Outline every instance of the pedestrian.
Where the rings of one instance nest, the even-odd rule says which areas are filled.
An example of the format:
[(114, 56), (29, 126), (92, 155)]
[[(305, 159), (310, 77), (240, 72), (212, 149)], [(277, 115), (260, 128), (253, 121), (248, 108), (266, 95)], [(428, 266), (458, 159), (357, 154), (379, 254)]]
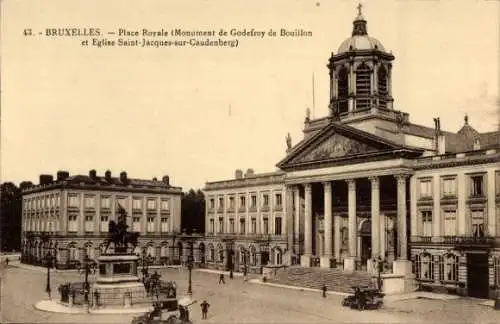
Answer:
[(323, 285), (322, 288), (322, 294), (323, 298), (327, 298), (326, 297), (327, 288), (326, 285)]
[(207, 319), (208, 309), (210, 306), (206, 300), (204, 300), (203, 303), (200, 304), (202, 311), (202, 319)]
[(225, 284), (224, 275), (225, 274), (221, 273), (219, 279), (219, 284), (223, 283), (224, 284)]
[(231, 268), (230, 272), (230, 276), (229, 274), (230, 279), (233, 279), (233, 271)]
[(9, 260), (10, 259), (6, 258), (5, 263), (7, 266), (9, 264)]
[(100, 297), (100, 294), (98, 290), (95, 290), (94, 295), (95, 297), (96, 307), (99, 307), (100, 299), (99, 301)]

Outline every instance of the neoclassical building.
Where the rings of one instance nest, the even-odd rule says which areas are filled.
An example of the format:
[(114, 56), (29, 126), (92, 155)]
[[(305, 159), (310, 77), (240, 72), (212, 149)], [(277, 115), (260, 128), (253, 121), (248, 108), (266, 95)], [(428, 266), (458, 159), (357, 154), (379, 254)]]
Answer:
[(250, 267), (258, 273), (265, 264), (299, 264), (304, 267), (339, 267), (349, 271), (356, 270), (373, 271), (375, 261), (382, 261), (387, 271), (405, 278), (405, 282), (417, 283), (421, 288), (455, 291), (461, 294), (484, 297), (500, 286), (500, 172), (500, 131), (480, 133), (471, 126), (466, 115), (464, 125), (458, 132), (442, 130), (437, 116), (432, 127), (412, 123), (409, 114), (395, 109), (392, 87), (392, 68), (396, 57), (378, 40), (368, 35), (367, 24), (360, 11), (354, 21), (351, 36), (342, 42), (336, 52), (331, 53), (327, 66), (330, 78), (330, 100), (328, 116), (312, 120), (308, 110), (305, 118), (302, 139), (294, 144), (288, 135), (286, 156), (276, 164), (280, 171), (264, 174), (237, 171), (234, 180), (207, 182), (205, 189), (206, 199), (206, 237), (196, 243), (200, 247), (198, 261), (209, 267), (241, 269), (241, 262), (250, 260)]
[(124, 208), (127, 213), (127, 223), (130, 231), (141, 233), (135, 253), (150, 256), (150, 261), (157, 263), (179, 263), (182, 250), (177, 244), (181, 223), (181, 188), (172, 186), (167, 175), (160, 181), (128, 178), (127, 172), (121, 172), (119, 177), (113, 177), (110, 171), (106, 171), (104, 176), (98, 176), (95, 170), (91, 170), (88, 175), (78, 175), (70, 176), (69, 172), (59, 171), (55, 179), (50, 175), (40, 175), (40, 184), (23, 190), (22, 215), (22, 261), (26, 263), (41, 264), (49, 251), (56, 259), (56, 267), (61, 268), (71, 268), (79, 265), (87, 255), (91, 260), (95, 259), (103, 252), (105, 240), (108, 234), (108, 225), (111, 220), (117, 221), (119, 208)]

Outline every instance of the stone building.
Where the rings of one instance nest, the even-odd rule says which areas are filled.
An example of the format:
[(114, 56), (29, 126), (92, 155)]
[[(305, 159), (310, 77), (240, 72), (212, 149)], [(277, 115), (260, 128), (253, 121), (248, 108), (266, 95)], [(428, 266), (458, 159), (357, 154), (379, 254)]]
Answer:
[(441, 130), (439, 117), (434, 118), (434, 128), (412, 123), (409, 114), (395, 109), (392, 87), (392, 69), (395, 57), (380, 41), (368, 35), (367, 23), (360, 10), (353, 23), (352, 33), (329, 58), (327, 66), (330, 77), (330, 100), (328, 116), (312, 120), (308, 109), (304, 120), (303, 138), (294, 145), (288, 135), (286, 156), (276, 164), (280, 171), (266, 174), (254, 174), (250, 169), (244, 176), (237, 170), (235, 179), (206, 183), (205, 191), (207, 200), (206, 219), (206, 238), (197, 241), (195, 261), (210, 267), (239, 269), (243, 260), (257, 273), (266, 264), (299, 264), (304, 267), (342, 268), (349, 271), (355, 270), (374, 271), (376, 263), (383, 263), (386, 271), (402, 278), (401, 283), (416, 283), (429, 289), (446, 289), (473, 296), (483, 296), (500, 286), (500, 246), (496, 243), (500, 234), (500, 132), (480, 133), (470, 125), (467, 116), (463, 128), (456, 132)]
[(86, 256), (95, 260), (105, 248), (104, 243), (108, 233), (108, 225), (111, 220), (117, 221), (118, 212), (122, 207), (127, 213), (127, 223), (129, 231), (140, 232), (139, 244), (135, 252), (143, 256), (151, 256), (150, 261), (157, 263), (179, 263), (182, 250), (176, 246), (176, 233), (180, 233), (181, 197), (181, 188), (172, 186), (167, 175), (160, 181), (128, 178), (127, 172), (121, 172), (119, 177), (112, 177), (111, 171), (106, 171), (104, 176), (98, 176), (95, 170), (91, 170), (88, 175), (71, 175), (63, 170), (58, 172), (55, 180), (52, 175), (40, 175), (40, 184), (24, 189), (22, 193), (22, 261), (27, 263), (41, 264), (49, 251), (56, 259), (57, 268), (70, 268), (80, 265)]

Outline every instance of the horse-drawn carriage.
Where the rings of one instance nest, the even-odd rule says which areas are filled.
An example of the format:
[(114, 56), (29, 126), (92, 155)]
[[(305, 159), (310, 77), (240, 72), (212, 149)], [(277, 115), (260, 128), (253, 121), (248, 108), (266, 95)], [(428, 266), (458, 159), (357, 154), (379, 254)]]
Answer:
[(366, 286), (353, 286), (354, 294), (346, 297), (343, 301), (343, 306), (349, 307), (353, 309), (363, 310), (366, 309), (377, 309), (383, 306), (383, 300), (384, 294), (375, 288), (370, 288)]

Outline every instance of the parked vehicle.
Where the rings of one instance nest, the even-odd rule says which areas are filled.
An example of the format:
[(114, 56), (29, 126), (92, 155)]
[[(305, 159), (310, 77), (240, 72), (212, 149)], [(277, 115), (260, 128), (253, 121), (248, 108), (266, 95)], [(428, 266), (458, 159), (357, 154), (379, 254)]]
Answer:
[(364, 286), (353, 286), (354, 294), (346, 297), (343, 301), (343, 306), (349, 307), (352, 309), (364, 310), (365, 309), (377, 309), (383, 306), (383, 300), (384, 294), (375, 288), (371, 288)]
[(178, 300), (175, 298), (168, 298), (164, 300), (155, 301), (153, 305), (154, 309), (155, 310), (133, 318), (131, 324), (190, 324), (192, 323), (189, 318), (189, 312), (188, 307), (196, 302), (189, 298), (185, 298)]

